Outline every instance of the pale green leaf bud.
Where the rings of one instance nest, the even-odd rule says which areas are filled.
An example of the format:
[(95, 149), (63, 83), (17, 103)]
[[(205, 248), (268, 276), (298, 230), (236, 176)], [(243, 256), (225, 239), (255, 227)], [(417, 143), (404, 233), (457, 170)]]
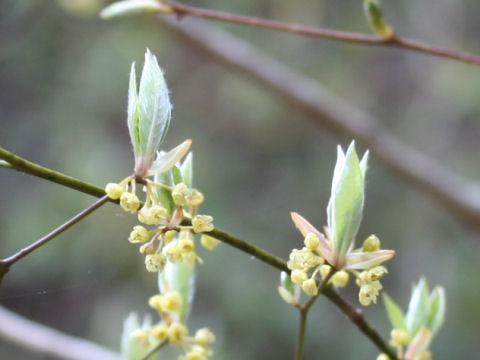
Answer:
[(363, 8), (369, 24), (373, 32), (377, 35), (385, 39), (391, 39), (394, 35), (394, 30), (384, 19), (380, 6), (380, 0), (364, 0)]
[(135, 175), (142, 177), (146, 176), (153, 162), (160, 145), (165, 137), (170, 122), (171, 114), (171, 106), (168, 93), (168, 89), (161, 69), (158, 64), (155, 56), (147, 49), (138, 92), (135, 77), (135, 68), (133, 63), (131, 69), (129, 90), (127, 123), (134, 151), (135, 159)]
[(367, 163), (367, 152), (360, 163), (355, 148), (353, 140), (345, 155), (340, 146), (338, 147), (337, 160), (334, 171), (332, 183), (331, 195), (327, 209), (328, 227), (331, 233), (334, 250), (337, 256), (337, 264), (332, 264), (339, 268), (345, 267), (345, 256), (348, 250), (352, 246), (362, 218), (364, 198), (364, 179)]
[(162, 2), (154, 0), (126, 0), (113, 3), (103, 9), (100, 14), (100, 18), (107, 20), (118, 17), (146, 13), (155, 13), (157, 12), (172, 13), (173, 11), (172, 7)]

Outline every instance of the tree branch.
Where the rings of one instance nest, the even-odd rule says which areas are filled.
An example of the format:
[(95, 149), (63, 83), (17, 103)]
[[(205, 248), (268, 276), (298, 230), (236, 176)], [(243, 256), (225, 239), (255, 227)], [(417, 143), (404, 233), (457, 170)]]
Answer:
[(429, 195), (451, 212), (458, 216), (460, 220), (474, 227), (480, 226), (480, 186), (476, 183), (469, 183), (425, 155), (411, 148), (381, 128), (373, 116), (339, 98), (317, 82), (296, 73), (274, 60), (260, 53), (256, 48), (234, 36), (206, 25), (184, 20), (182, 24), (159, 15), (158, 19), (181, 40), (225, 66), (253, 79), (278, 95), (286, 102), (309, 118), (317, 125), (357, 140), (370, 149), (372, 154), (407, 182)]
[(473, 64), (480, 65), (480, 56), (468, 53), (450, 50), (413, 40), (396, 36), (386, 39), (376, 36), (359, 33), (340, 31), (296, 24), (234, 14), (196, 7), (185, 5), (176, 1), (168, 0), (161, 0), (162, 3), (167, 4), (176, 15), (181, 17), (186, 16), (198, 17), (251, 26), (294, 33), (304, 35), (360, 44), (392, 47), (401, 48), (436, 56), (448, 58)]
[(0, 336), (5, 339), (21, 347), (46, 356), (52, 356), (59, 359), (70, 360), (90, 360), (94, 359), (109, 360), (121, 360), (120, 355), (99, 345), (92, 343), (88, 341), (65, 334), (59, 331), (32, 321), (14, 313), (0, 306)]
[[(18, 163), (24, 164), (21, 169), (15, 168), (16, 170), (44, 178), (52, 181), (51, 178), (60, 179), (71, 179), (68, 181), (54, 181), (54, 182), (84, 193), (103, 198), (105, 197), (105, 193), (103, 189), (92, 184), (73, 178), (61, 173), (45, 168), (21, 158), (1, 148), (0, 149), (0, 158), (7, 155)], [(327, 287), (322, 294), (336, 304), (339, 308), (351, 321), (355, 323), (362, 333), (374, 343), (379, 350), (389, 355), (392, 360), (398, 360), (394, 352), (366, 320), (363, 316), (361, 310), (356, 308), (341, 297), (334, 289)], [(260, 248), (253, 245), (233, 235), (227, 233), (219, 229), (215, 228), (212, 232), (205, 233), (238, 249), (279, 270), (283, 271), (290, 272), (285, 261)], [(0, 275), (2, 275), (2, 264), (0, 261)], [(40, 173), (32, 170), (42, 168)], [(187, 219), (184, 224), (189, 224)], [(354, 317), (352, 314), (358, 314)]]
[(77, 223), (91, 213), (96, 210), (108, 201), (108, 197), (105, 195), (100, 198), (91, 205), (43, 237), (23, 248), (9, 257), (0, 260), (0, 287), (4, 275), (8, 272), (11, 266), (21, 259), (42, 246), (46, 244), (51, 240), (65, 231), (69, 228)]

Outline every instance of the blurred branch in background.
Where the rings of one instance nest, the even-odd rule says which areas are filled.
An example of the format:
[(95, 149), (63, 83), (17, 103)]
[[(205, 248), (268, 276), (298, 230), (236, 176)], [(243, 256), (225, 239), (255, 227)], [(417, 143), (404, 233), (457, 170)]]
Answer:
[[(64, 183), (59, 183), (75, 190), (88, 194), (97, 193), (100, 199), (88, 208), (72, 219), (74, 219), (85, 212), (89, 213), (102, 205), (108, 200), (103, 189), (96, 186), (55, 171), (40, 166), (15, 155), (4, 149), (0, 148), (0, 157), (16, 160), (14, 162), (22, 165), (22, 169), (12, 167), (12, 169), (30, 174), (46, 179), (51, 180), (52, 176), (71, 179)], [(321, 292), (325, 296), (337, 306), (359, 329), (381, 351), (389, 355), (392, 360), (396, 359), (395, 353), (363, 316), (363, 312), (344, 299), (331, 287), (327, 287)], [(253, 245), (235, 236), (215, 228), (207, 234), (238, 249), (279, 270), (291, 273), (285, 261), (256, 246)], [(0, 267), (0, 275), (3, 276), (8, 270), (8, 259), (19, 259), (26, 255), (28, 255), (31, 251), (22, 256), (22, 249), (17, 254), (0, 262), (0, 265), (7, 265), (6, 271), (1, 272), (2, 267)], [(38, 174), (30, 169), (42, 168), (42, 173)], [(47, 242), (42, 242), (35, 249), (45, 244)], [(32, 245), (39, 243), (42, 239), (36, 242)], [(2, 336), (2, 332), (0, 328), (0, 336)]]
[(109, 360), (121, 360), (120, 355), (99, 345), (68, 335), (56, 330), (24, 318), (0, 306), (0, 337), (31, 351), (60, 359), (71, 360), (90, 360), (94, 359)]
[(305, 35), (361, 44), (393, 47), (407, 49), (437, 56), (449, 58), (474, 64), (480, 65), (480, 56), (462, 52), (450, 50), (413, 40), (397, 36), (386, 38), (364, 34), (326, 29), (296, 24), (240, 15), (195, 7), (182, 4), (176, 1), (166, 0), (160, 1), (169, 7), (168, 12), (176, 13), (179, 17), (188, 16), (199, 17), (239, 24), (295, 33)]
[(423, 192), (428, 194), (464, 222), (472, 226), (478, 226), (480, 222), (480, 185), (471, 183), (453, 173), (430, 158), (400, 141), (383, 129), (373, 116), (341, 99), (320, 84), (292, 71), (278, 62), (260, 53), (258, 49), (236, 37), (206, 25), (183, 19), (182, 24), (159, 15), (160, 22), (177, 35), (181, 40), (222, 64), (242, 74), (248, 76), (272, 90), (299, 111), (307, 116), (318, 126), (327, 128), (338, 134), (356, 139), (370, 149), (371, 153), (402, 178)]

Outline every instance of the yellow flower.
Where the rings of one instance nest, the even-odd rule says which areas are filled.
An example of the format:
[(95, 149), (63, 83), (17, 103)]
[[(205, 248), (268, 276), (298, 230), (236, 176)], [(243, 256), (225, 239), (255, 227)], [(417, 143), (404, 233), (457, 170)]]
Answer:
[(150, 334), (155, 338), (158, 340), (162, 340), (166, 338), (167, 337), (168, 327), (168, 326), (164, 324), (160, 324), (155, 326), (150, 329)]
[(130, 335), (130, 337), (135, 339), (139, 342), (140, 346), (145, 347), (149, 346), (150, 343), (149, 340), (147, 331), (142, 329), (135, 329)]
[(181, 182), (174, 187), (171, 193), (173, 200), (175, 204), (181, 206), (185, 205), (185, 197), (187, 194), (189, 190), (188, 186), (185, 183)]
[(184, 324), (177, 322), (173, 322), (169, 327), (167, 333), (167, 337), (170, 344), (174, 346), (180, 344), (183, 340), (186, 335), (188, 335), (188, 329)]
[(201, 245), (207, 249), (209, 250), (213, 250), (216, 247), (222, 242), (208, 235), (204, 234), (202, 234), (201, 239)]
[(197, 233), (206, 232), (212, 231), (214, 228), (214, 226), (212, 222), (213, 221), (213, 217), (208, 215), (196, 215), (192, 220), (193, 231)]
[(305, 247), (312, 251), (315, 251), (318, 247), (320, 243), (320, 241), (318, 237), (313, 233), (308, 233), (305, 237), (304, 243)]
[(330, 281), (334, 287), (338, 288), (342, 288), (346, 286), (349, 280), (349, 275), (346, 271), (342, 270), (339, 271), (338, 271), (331, 277)]
[(201, 346), (206, 347), (211, 343), (215, 342), (216, 338), (214, 334), (210, 329), (206, 328), (201, 328), (196, 331), (194, 340), (196, 344), (200, 345)]
[(317, 284), (316, 286), (316, 282), (314, 279), (310, 278), (302, 283), (302, 288), (305, 293), (310, 296), (317, 295), (318, 291)]
[(133, 230), (130, 234), (129, 239), (128, 237), (129, 242), (134, 243), (141, 243), (145, 242), (149, 240), (149, 235), (148, 231), (145, 227), (138, 225), (133, 228)]
[(166, 257), (162, 254), (152, 254), (150, 255), (146, 255), (145, 262), (146, 267), (147, 271), (152, 272), (157, 272), (162, 270), (166, 263)]
[(183, 301), (182, 297), (180, 293), (176, 291), (170, 291), (161, 296), (159, 303), (161, 310), (165, 312), (171, 312), (179, 310), (182, 305)]
[(131, 213), (135, 213), (138, 209), (140, 206), (140, 202), (138, 198), (135, 194), (127, 192), (125, 192), (121, 195), (120, 200), (120, 204), (122, 208), (126, 211)]
[(105, 188), (105, 191), (107, 195), (110, 199), (116, 200), (120, 199), (121, 195), (123, 194), (125, 190), (124, 187), (116, 183), (108, 183)]

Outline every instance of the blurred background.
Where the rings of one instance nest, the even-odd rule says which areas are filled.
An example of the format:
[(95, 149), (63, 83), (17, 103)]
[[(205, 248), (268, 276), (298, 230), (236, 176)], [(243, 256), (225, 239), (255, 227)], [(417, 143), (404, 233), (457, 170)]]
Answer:
[[(156, 55), (166, 74), (174, 105), (173, 120), (163, 148), (168, 149), (190, 137), (194, 139), (194, 183), (207, 197), (201, 211), (213, 215), (217, 226), (287, 259), (290, 249), (301, 246), (301, 238), (290, 221), (289, 212), (295, 209), (319, 227), (326, 223), (326, 209), (337, 144), (347, 145), (352, 139), (332, 134), (314, 125), (268, 89), (216, 63), (176, 37), (150, 15), (105, 22), (98, 19), (98, 10), (106, 3), (100, 0), (0, 1), (0, 146), (33, 161), (98, 185), (120, 180), (132, 171), (133, 159), (125, 121), (129, 67), (134, 60), (140, 70), (146, 46)], [(438, 160), (454, 172), (473, 181), (480, 178), (479, 152), (480, 148), (480, 76), (479, 67), (410, 52), (348, 44), (252, 28), (217, 23), (212, 24), (247, 41), (290, 68), (325, 85), (341, 97), (375, 115), (384, 127), (408, 144)], [(38, 322), (119, 350), (122, 321), (132, 311), (148, 314), (147, 298), (157, 292), (156, 276), (146, 272), (138, 249), (126, 240), (136, 218), (109, 204), (13, 267), (3, 282), (0, 304)], [(480, 245), (479, 232), (467, 226), (450, 212), (388, 170), (373, 155), (367, 177), (366, 208), (357, 243), (373, 232), (381, 238), (383, 247), (397, 250), (397, 255), (388, 265), (390, 271), (383, 288), (406, 309), (412, 283), (425, 274), (431, 286), (442, 283), (447, 293), (447, 319), (432, 348), (436, 359), (478, 358)], [(292, 359), (297, 331), (297, 311), (284, 303), (277, 294), (278, 272), (224, 244), (212, 252), (198, 250), (206, 263), (198, 267), (197, 292), (190, 324), (191, 330), (208, 325), (217, 335), (214, 359)], [(0, 168), (0, 257), (5, 257), (45, 234), (94, 201), (93, 197), (36, 178)], [(451, 48), (479, 53), (479, 3), (466, 0), (383, 1), (385, 14), (399, 34)], [(231, 2), (217, 0), (193, 1), (188, 3), (226, 11), (343, 30), (369, 32), (358, 0), (246, 0)], [(320, 297), (310, 314), (306, 344), (306, 359), (374, 359), (379, 351), (328, 301)], [(386, 339), (390, 328), (382, 303), (364, 310), (368, 318)], [(0, 339), (1, 359), (47, 359)], [(341, 292), (357, 304), (354, 285)]]

